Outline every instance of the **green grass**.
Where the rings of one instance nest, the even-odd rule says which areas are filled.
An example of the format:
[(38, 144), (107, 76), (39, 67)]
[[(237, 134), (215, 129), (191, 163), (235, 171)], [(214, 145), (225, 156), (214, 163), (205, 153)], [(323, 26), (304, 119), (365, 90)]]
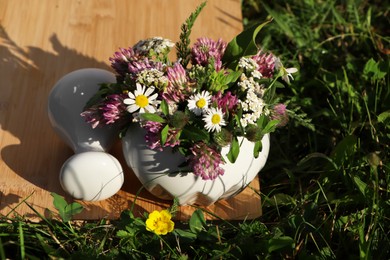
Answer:
[(57, 197), (57, 206), (63, 214), (64, 221), (42, 218), (41, 223), (30, 223), (20, 216), (0, 217), (0, 259), (86, 258), (91, 259), (103, 258), (150, 259), (161, 258), (184, 259), (269, 259), (390, 259), (390, 138), (389, 35), (389, 7), (382, 1), (360, 1), (356, 0), (336, 1), (307, 0), (265, 1), (245, 0), (243, 4), (244, 26), (273, 17), (273, 21), (263, 29), (258, 40), (259, 44), (290, 61), (286, 66), (296, 66), (301, 70), (291, 85), (283, 90), (282, 96), (290, 100), (288, 107), (291, 111), (303, 111), (311, 121), (312, 126), (299, 114), (292, 117), (287, 127), (279, 130), (272, 135), (271, 153), (265, 169), (260, 174), (264, 215), (260, 219), (237, 222), (220, 221), (216, 222), (205, 222), (201, 211), (197, 211), (188, 223), (177, 223), (174, 233), (160, 237), (145, 230), (144, 218), (135, 218), (130, 211), (124, 211), (119, 221), (73, 222), (67, 220), (79, 210), (77, 205), (69, 206)]

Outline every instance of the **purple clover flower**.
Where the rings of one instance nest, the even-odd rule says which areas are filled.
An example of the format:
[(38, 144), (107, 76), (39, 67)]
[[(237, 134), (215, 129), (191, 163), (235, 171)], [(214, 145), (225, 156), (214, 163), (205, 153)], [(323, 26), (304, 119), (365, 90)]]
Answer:
[(96, 105), (89, 108), (80, 114), (84, 117), (86, 122), (92, 125), (93, 128), (104, 125), (112, 124), (116, 123), (119, 119), (123, 118), (123, 116), (126, 111), (126, 107), (123, 100), (126, 95), (112, 94), (106, 97), (106, 98)]
[(273, 120), (278, 120), (280, 121), (277, 126), (280, 127), (281, 127), (285, 126), (288, 122), (289, 120), (287, 112), (286, 105), (284, 104), (276, 104), (273, 108), (271, 112), (271, 117), (269, 117)]
[(171, 84), (172, 85), (175, 87), (182, 88), (184, 84), (186, 84), (187, 83), (186, 72), (183, 66), (178, 62), (176, 62), (173, 66), (168, 68), (167, 71), (167, 77)]
[(164, 71), (164, 67), (163, 63), (159, 62), (156, 62), (145, 57), (145, 58), (140, 59), (138, 60), (134, 60), (128, 63), (128, 73), (129, 73), (134, 77), (132, 78), (136, 78), (139, 73), (144, 70), (149, 69), (156, 69), (160, 71)]
[(178, 62), (173, 65), (173, 66), (168, 68), (167, 71), (168, 85), (166, 88), (165, 92), (163, 94), (163, 98), (169, 102), (173, 102), (177, 103), (181, 101), (184, 101), (188, 95), (191, 91), (190, 87), (188, 87), (187, 81), (186, 72), (183, 66)]
[(136, 52), (133, 48), (129, 47), (128, 49), (120, 48), (120, 51), (115, 52), (113, 56), (109, 58), (112, 67), (117, 73), (121, 82), (129, 72), (131, 76), (135, 79), (137, 74), (142, 71), (146, 69), (156, 69), (163, 72), (164, 67), (163, 63), (154, 61), (144, 56), (140, 52)]
[(217, 42), (209, 38), (201, 37), (203, 38), (198, 38), (197, 42), (193, 44), (192, 53), (192, 63), (201, 65), (206, 67), (210, 63), (211, 59), (214, 59), (214, 65), (216, 70), (219, 71), (222, 67), (222, 58), (227, 45), (224, 41), (220, 39)]
[(190, 167), (192, 168), (193, 172), (196, 176), (200, 176), (204, 180), (212, 180), (216, 179), (219, 175), (223, 175), (225, 170), (219, 166), (223, 163), (222, 158), (220, 153), (205, 144), (206, 143), (201, 142), (196, 144), (190, 148), (192, 153), (190, 157)]
[(147, 142), (148, 146), (150, 149), (154, 149), (162, 151), (164, 146), (165, 147), (174, 147), (180, 144), (180, 142), (177, 137), (179, 131), (173, 128), (169, 128), (167, 139), (163, 146), (161, 146), (161, 130), (163, 129), (164, 125), (158, 122), (149, 121), (145, 121), (147, 122), (143, 123), (143, 128), (147, 130), (147, 132), (145, 136), (145, 141)]
[(103, 122), (103, 118), (98, 108), (98, 106), (92, 106), (85, 110), (80, 114), (89, 125), (90, 123), (93, 129), (97, 127), (100, 124), (104, 124)]
[(257, 63), (259, 67), (258, 70), (262, 75), (263, 77), (270, 78), (273, 76), (274, 68), (275, 70), (275, 65), (277, 58), (271, 53), (268, 54), (264, 53), (260, 50), (256, 55), (252, 56), (252, 59)]
[(238, 98), (229, 91), (223, 94), (222, 93), (220, 90), (217, 94), (212, 96), (212, 102), (217, 104), (217, 106), (221, 109), (224, 114), (231, 112), (233, 112), (237, 107), (239, 100)]
[(111, 61), (111, 66), (119, 75), (124, 76), (127, 72), (128, 74), (128, 63), (133, 60), (137, 58), (135, 53), (133, 49), (130, 47), (128, 49), (122, 48), (120, 48), (120, 51), (115, 52), (113, 56), (109, 58), (110, 63)]
[(123, 102), (125, 95), (112, 94), (112, 95), (107, 96), (107, 98), (103, 105), (100, 107), (100, 111), (101, 109), (105, 124), (112, 124), (122, 117), (123, 113), (125, 113), (126, 109), (126, 107), (124, 103)]

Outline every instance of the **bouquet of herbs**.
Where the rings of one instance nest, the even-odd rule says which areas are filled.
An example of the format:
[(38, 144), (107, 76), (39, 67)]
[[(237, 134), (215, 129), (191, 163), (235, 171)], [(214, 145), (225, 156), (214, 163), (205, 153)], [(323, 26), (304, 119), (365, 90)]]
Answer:
[[(278, 57), (258, 47), (255, 41), (257, 34), (268, 22), (245, 30), (228, 43), (220, 39), (216, 41), (207, 37), (200, 38), (191, 46), (189, 41), (192, 26), (205, 4), (204, 2), (190, 16), (181, 27), (180, 41), (176, 43), (159, 37), (142, 40), (133, 46), (126, 49), (122, 48), (110, 58), (111, 64), (117, 75), (116, 84), (102, 84), (100, 89), (88, 103), (81, 115), (94, 127), (117, 123), (122, 129), (121, 134), (125, 133), (130, 124), (137, 124), (146, 130), (145, 141), (150, 148), (162, 150), (166, 147), (172, 147), (174, 151), (182, 153), (187, 158), (187, 165), (195, 175), (211, 180), (225, 173), (221, 166), (225, 162), (221, 152), (222, 147), (230, 145), (229, 153), (225, 156), (233, 164), (240, 151), (240, 139), (245, 138), (255, 143), (253, 154), (256, 158), (261, 149), (261, 141), (264, 135), (273, 131), (277, 127), (285, 125), (288, 120), (286, 105), (279, 102), (275, 92), (277, 88), (285, 86), (279, 79), (288, 83), (296, 69), (292, 68), (286, 69)], [(177, 60), (171, 61), (168, 56), (173, 47), (176, 47)]]

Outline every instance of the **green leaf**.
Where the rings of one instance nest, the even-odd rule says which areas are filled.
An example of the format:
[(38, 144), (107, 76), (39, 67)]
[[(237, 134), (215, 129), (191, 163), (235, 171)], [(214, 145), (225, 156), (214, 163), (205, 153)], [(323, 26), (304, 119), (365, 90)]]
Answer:
[(245, 30), (235, 37), (232, 41), (228, 43), (225, 53), (222, 60), (224, 64), (225, 63), (229, 64), (234, 61), (239, 59), (240, 57), (249, 55), (256, 54), (258, 50), (256, 43), (256, 37), (262, 28), (272, 20), (270, 20), (258, 25), (253, 26)]
[(237, 79), (241, 76), (242, 72), (240, 71), (229, 71), (229, 74), (228, 75), (224, 77), (224, 84), (229, 84), (229, 83), (237, 81)]
[(76, 202), (74, 202), (70, 204), (67, 203), (63, 197), (53, 192), (52, 191), (51, 196), (54, 198), (53, 203), (55, 207), (58, 211), (61, 218), (64, 222), (66, 222), (70, 221), (73, 215), (80, 213), (84, 209), (82, 205)]
[(297, 215), (294, 214), (294, 215), (289, 216), (288, 218), (288, 222), (289, 226), (295, 229), (298, 229), (300, 225), (304, 222), (304, 219), (302, 215), (301, 214)]
[(169, 114), (169, 107), (166, 101), (163, 99), (161, 102), (160, 107), (162, 111), (162, 113), (166, 116), (170, 115)]
[(56, 209), (59, 210), (64, 209), (68, 203), (66, 201), (63, 197), (53, 192), (52, 191), (51, 196), (52, 196), (54, 200), (53, 199), (53, 203)]
[(279, 123), (279, 120), (271, 120), (271, 122), (270, 120), (262, 130), (262, 133), (263, 135), (275, 131), (276, 128), (278, 123)]
[(82, 212), (84, 208), (82, 205), (76, 202), (72, 202), (74, 203), (69, 204), (65, 207), (65, 211), (64, 212), (69, 219), (70, 220), (72, 216), (73, 216)]
[(202, 231), (206, 223), (203, 213), (204, 212), (200, 209), (198, 209), (194, 211), (189, 221), (189, 227), (192, 232), (197, 234), (201, 231)]
[(238, 142), (237, 138), (233, 138), (232, 143), (231, 141), (230, 149), (227, 155), (226, 155), (230, 162), (233, 163), (235, 162), (239, 154), (240, 148), (239, 142)]
[(277, 120), (269, 120), (264, 114), (260, 116), (256, 122), (257, 126), (262, 129), (261, 134), (264, 135), (272, 132), (276, 130), (278, 123), (281, 121)]
[(382, 113), (378, 115), (378, 122), (385, 123), (390, 121), (390, 110), (383, 112)]
[(51, 196), (52, 196), (54, 200), (53, 201), (54, 206), (57, 210), (61, 218), (64, 220), (65, 213), (65, 209), (68, 204), (63, 197), (53, 192), (52, 191)]
[(158, 115), (153, 113), (142, 113), (141, 112), (140, 117), (145, 120), (161, 123), (165, 123), (166, 122), (165, 119), (164, 119)]
[(294, 246), (294, 239), (288, 236), (280, 236), (282, 237), (273, 238), (268, 241), (268, 250), (270, 253), (285, 248), (293, 248)]
[(169, 126), (168, 124), (162, 129), (161, 134), (161, 142), (162, 146), (164, 145), (167, 139), (169, 131)]
[(256, 124), (259, 126), (257, 127), (264, 128), (266, 126), (268, 121), (267, 116), (266, 116), (263, 114), (257, 119)]
[(261, 153), (262, 148), (262, 144), (261, 140), (256, 142), (255, 141), (255, 145), (253, 150), (253, 154), (255, 158), (258, 158), (260, 151)]
[(382, 71), (380, 66), (379, 62), (376, 62), (372, 57), (365, 65), (363, 72), (363, 74), (366, 78), (370, 78), (374, 80), (379, 80), (385, 77), (387, 73), (386, 71)]
[(180, 111), (175, 111), (171, 117), (170, 118), (169, 124), (174, 128), (179, 129), (183, 129), (187, 124), (189, 120), (189, 117), (184, 113), (186, 112)]
[(196, 239), (196, 237), (197, 237), (195, 233), (188, 231), (180, 229), (175, 229), (174, 232), (175, 233), (182, 238), (186, 238), (192, 240)]
[(125, 238), (129, 236), (129, 233), (127, 231), (123, 230), (118, 230), (116, 234), (117, 237), (121, 238)]
[(210, 138), (208, 132), (205, 130), (200, 129), (196, 127), (189, 125), (185, 126), (182, 133), (182, 139), (185, 138), (183, 139), (191, 140), (195, 142), (199, 141), (203, 141), (208, 142)]
[(360, 179), (359, 177), (355, 176), (354, 175), (353, 180), (359, 190), (362, 194), (363, 196), (367, 196), (366, 195), (367, 184)]

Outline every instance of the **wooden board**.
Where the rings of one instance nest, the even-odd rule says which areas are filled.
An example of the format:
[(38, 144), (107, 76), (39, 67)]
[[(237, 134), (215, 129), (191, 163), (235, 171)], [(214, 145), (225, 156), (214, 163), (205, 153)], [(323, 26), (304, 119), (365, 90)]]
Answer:
[[(189, 15), (202, 1), (188, 0), (15, 0), (0, 0), (0, 147), (1, 151), (0, 172), (0, 214), (7, 215), (19, 214), (31, 218), (37, 217), (35, 213), (22, 201), (25, 200), (41, 214), (47, 215), (51, 211), (55, 211), (50, 193), (55, 192), (66, 197), (68, 202), (73, 200), (61, 190), (58, 177), (61, 166), (73, 153), (52, 130), (47, 114), (47, 98), (52, 87), (63, 75), (78, 69), (91, 67), (111, 70), (108, 59), (118, 48), (131, 46), (142, 39), (159, 35), (177, 42), (181, 25)], [(242, 30), (240, 0), (210, 0), (194, 26), (192, 40), (202, 36), (229, 41)], [(111, 152), (122, 164), (125, 171), (125, 182), (121, 190), (114, 196), (104, 201), (96, 202), (81, 202), (87, 209), (76, 217), (82, 219), (117, 218), (121, 211), (130, 207), (141, 185), (125, 163), (119, 142)], [(260, 197), (252, 190), (259, 191), (259, 182), (257, 177), (246, 190), (232, 199), (221, 201), (206, 209), (225, 219), (240, 219), (257, 217), (261, 215)], [(142, 191), (135, 204), (135, 214), (170, 207), (170, 202), (156, 199), (146, 191)], [(193, 211), (193, 207), (180, 207), (179, 219), (187, 219)]]

